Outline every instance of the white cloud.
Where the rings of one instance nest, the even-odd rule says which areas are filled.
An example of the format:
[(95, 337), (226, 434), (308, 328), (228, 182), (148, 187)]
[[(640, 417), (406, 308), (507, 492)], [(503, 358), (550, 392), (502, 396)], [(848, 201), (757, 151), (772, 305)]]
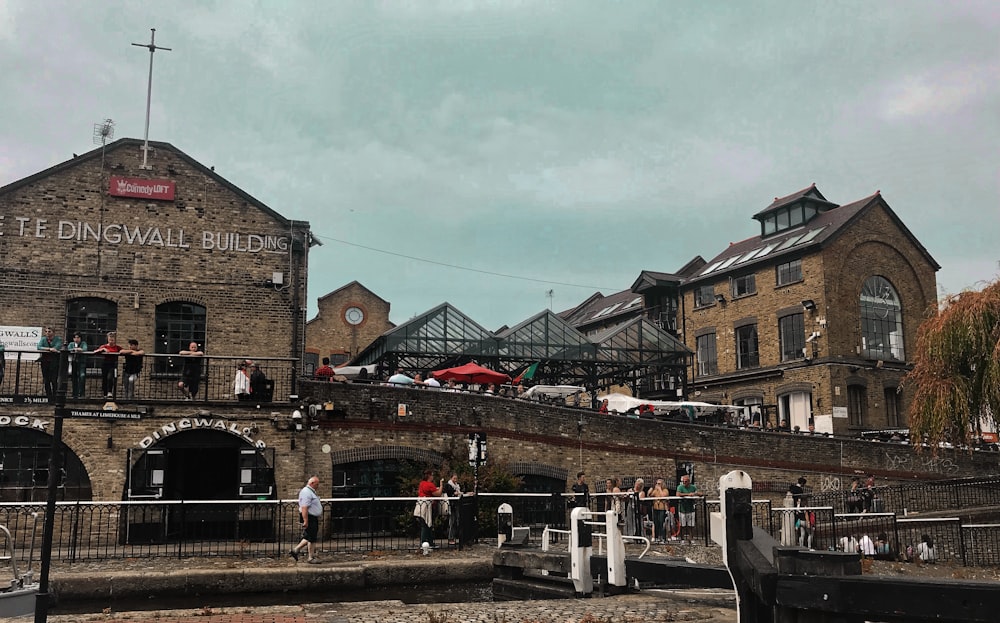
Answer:
[(881, 117), (888, 121), (906, 121), (924, 118), (956, 115), (975, 105), (982, 100), (997, 93), (997, 83), (1000, 76), (1000, 64), (982, 64), (967, 67), (945, 66), (924, 72), (907, 75), (885, 86), (880, 96), (879, 108)]

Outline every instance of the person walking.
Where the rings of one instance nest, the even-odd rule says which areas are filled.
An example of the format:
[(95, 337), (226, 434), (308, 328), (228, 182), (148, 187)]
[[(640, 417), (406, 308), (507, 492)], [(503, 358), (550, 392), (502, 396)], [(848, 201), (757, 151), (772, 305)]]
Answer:
[(298, 497), (298, 503), (300, 514), (300, 521), (302, 525), (302, 540), (289, 551), (289, 555), (297, 562), (299, 560), (300, 550), (305, 547), (308, 555), (307, 562), (315, 564), (319, 563), (319, 559), (315, 554), (315, 544), (318, 540), (319, 526), (322, 516), (322, 504), (317, 490), (320, 480), (318, 476), (314, 475), (308, 479), (306, 485), (300, 491)]

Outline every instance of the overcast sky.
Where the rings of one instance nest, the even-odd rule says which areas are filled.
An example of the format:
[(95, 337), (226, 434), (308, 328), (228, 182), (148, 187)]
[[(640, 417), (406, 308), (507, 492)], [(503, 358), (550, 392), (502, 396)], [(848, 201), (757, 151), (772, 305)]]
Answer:
[(310, 318), (317, 298), (355, 279), (392, 304), (391, 319), (397, 324), (446, 301), (490, 329), (514, 324), (546, 308), (566, 310), (596, 291), (608, 294), (628, 288), (642, 269), (673, 272), (697, 254), (710, 259), (733, 241), (760, 234), (751, 216), (774, 199), (815, 183), (828, 200), (844, 204), (878, 191), (940, 264), (939, 293), (976, 288), (1000, 275), (1000, 4), (992, 0), (951, 2), (640, 2), (429, 0), (402, 2), (98, 1), (2, 0), (0, 9), (0, 186), (92, 149), (93, 124), (113, 118), (117, 137), (143, 137), (149, 52), (130, 43), (147, 43), (153, 26), (157, 44), (173, 50), (155, 53), (150, 140), (168, 141), (288, 218), (307, 220), (324, 244), (310, 252)]

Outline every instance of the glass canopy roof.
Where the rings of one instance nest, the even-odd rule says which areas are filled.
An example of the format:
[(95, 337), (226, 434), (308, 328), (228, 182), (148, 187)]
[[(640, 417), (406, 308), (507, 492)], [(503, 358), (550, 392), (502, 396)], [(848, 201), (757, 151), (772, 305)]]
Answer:
[(643, 317), (635, 317), (591, 337), (584, 335), (560, 317), (547, 310), (497, 334), (492, 333), (449, 304), (445, 303), (383, 334), (355, 358), (353, 365), (377, 364), (379, 376), (383, 378), (398, 368), (410, 374), (456, 366), (472, 361), (515, 377), (534, 363), (539, 363), (533, 382), (537, 383), (581, 385), (595, 389), (622, 383), (645, 386), (648, 379), (672, 377), (679, 387), (685, 379), (685, 369), (692, 352), (674, 336)]

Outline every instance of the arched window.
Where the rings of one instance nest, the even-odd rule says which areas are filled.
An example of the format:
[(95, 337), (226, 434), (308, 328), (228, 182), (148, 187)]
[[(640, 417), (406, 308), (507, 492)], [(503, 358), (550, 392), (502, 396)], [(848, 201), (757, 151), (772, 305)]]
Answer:
[[(182, 350), (186, 350), (192, 341), (197, 342), (205, 350), (206, 326), (206, 308), (200, 305), (184, 302), (170, 302), (158, 305), (156, 309), (155, 327), (156, 335), (154, 352), (158, 354), (175, 354)], [(155, 371), (159, 373), (179, 372), (181, 362), (176, 358), (155, 358)]]
[(66, 340), (71, 340), (73, 335), (78, 332), (91, 351), (106, 342), (106, 333), (117, 330), (117, 303), (99, 298), (77, 298), (69, 301), (67, 305), (66, 318)]
[(902, 312), (897, 291), (888, 280), (880, 276), (874, 276), (867, 279), (863, 286), (860, 300), (862, 344), (862, 356), (871, 359), (904, 361)]
[[(52, 444), (51, 436), (36, 430), (17, 427), (0, 427), (0, 502), (21, 502), (44, 501), (47, 497), (48, 467)], [(92, 492), (89, 477), (79, 457), (67, 447), (63, 453), (63, 466), (57, 484), (57, 500), (92, 500)]]

